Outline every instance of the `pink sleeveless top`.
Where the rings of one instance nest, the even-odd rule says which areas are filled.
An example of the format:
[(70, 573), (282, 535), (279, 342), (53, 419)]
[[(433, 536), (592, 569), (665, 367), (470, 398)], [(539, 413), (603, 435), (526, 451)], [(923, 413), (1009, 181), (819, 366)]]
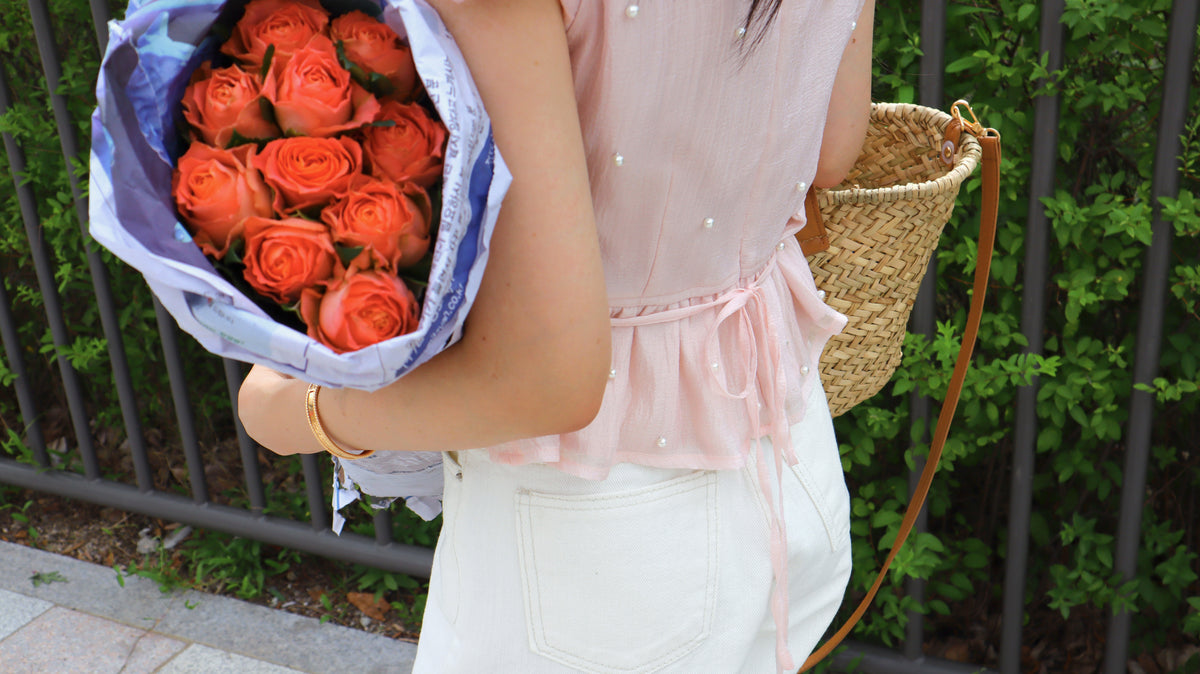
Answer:
[(491, 448), (492, 460), (510, 464), (543, 462), (584, 478), (603, 478), (614, 463), (629, 462), (658, 467), (724, 469), (740, 467), (755, 438), (781, 433), (803, 417), (810, 387), (819, 386), (818, 359), (828, 338), (842, 329), (846, 319), (824, 303), (794, 236), (804, 225), (803, 198), (815, 174), (829, 99), (840, 59), (861, 7), (861, 0), (787, 0), (775, 22), (751, 51), (756, 29), (741, 30), (749, 4), (744, 0), (696, 3), (661, 0), (562, 0), (602, 252), (612, 321), (612, 366), (601, 410), (593, 423), (579, 432), (517, 441)]

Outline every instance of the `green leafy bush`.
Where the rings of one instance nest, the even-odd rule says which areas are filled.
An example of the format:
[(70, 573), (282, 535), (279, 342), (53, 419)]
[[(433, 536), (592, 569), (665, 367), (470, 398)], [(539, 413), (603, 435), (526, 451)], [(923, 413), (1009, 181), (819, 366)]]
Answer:
[[(1200, 216), (1194, 195), (1200, 187), (1200, 66), (1194, 67), (1179, 197), (1153, 202), (1151, 188), (1170, 2), (1163, 0), (1111, 3), (1065, 0), (1063, 68), (1052, 73), (1038, 52), (1040, 5), (1018, 0), (951, 2), (947, 18), (945, 102), (968, 98), (986, 125), (999, 129), (1005, 148), (998, 238), (988, 303), (974, 362), (929, 503), (930, 527), (897, 561), (895, 572), (857, 634), (892, 644), (903, 638), (906, 622), (903, 577), (929, 578), (925, 610), (938, 638), (968, 637), (961, 624), (984, 626), (986, 634), (972, 644), (997, 645), (1007, 528), (1006, 522), (1017, 388), (1037, 380), (1039, 417), (1027, 610), (1026, 644), (1039, 639), (1051, 647), (1072, 621), (1090, 623), (1082, 647), (1093, 652), (1113, 609), (1134, 611), (1134, 652), (1195, 639), (1200, 540), (1192, 519), (1200, 486), (1200, 454), (1197, 450), (1200, 266)], [(938, 252), (938, 332), (931, 340), (909, 335), (903, 364), (890, 390), (837, 421), (844, 462), (852, 485), (856, 571), (851, 587), (865, 590), (894, 535), (909, 487), (902, 466), (924, 451), (900, 395), (914, 390), (941, 400), (965, 320), (977, 229), (978, 181), (968, 184)], [(1175, 228), (1159, 377), (1146, 389), (1156, 395), (1155, 424), (1138, 577), (1124, 584), (1112, 569), (1143, 277), (1141, 273), (1156, 211)], [(1035, 96), (1054, 93), (1060, 97), (1055, 193), (1043, 203), (1051, 227), (1043, 355), (1026, 354), (1020, 318)], [(919, 4), (878, 0), (875, 99), (913, 102), (920, 64)]]

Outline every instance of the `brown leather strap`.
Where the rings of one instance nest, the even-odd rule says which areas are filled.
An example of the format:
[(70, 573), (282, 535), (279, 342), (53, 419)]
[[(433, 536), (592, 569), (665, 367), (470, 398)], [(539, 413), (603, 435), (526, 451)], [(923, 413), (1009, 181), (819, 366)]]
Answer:
[(806, 194), (805, 202), (806, 224), (796, 236), (801, 244), (803, 255), (807, 257), (825, 250), (829, 247), (829, 241), (824, 224), (823, 217), (819, 209), (815, 188), (810, 187)]
[(804, 672), (831, 653), (849, 633), (861, 618), (882, 585), (890, 565), (909, 534), (924, 504), (946, 440), (964, 382), (981, 321), (994, 243), (999, 199), (999, 169), (1001, 154), (1000, 137), (994, 130), (986, 129), (978, 137), (982, 147), (982, 175), (983, 185), (980, 229), (973, 292), (966, 328), (955, 366), (939, 416), (924, 470), (903, 518), (895, 541), (872, 586), (846, 623), (821, 647), (809, 657), (798, 672)]

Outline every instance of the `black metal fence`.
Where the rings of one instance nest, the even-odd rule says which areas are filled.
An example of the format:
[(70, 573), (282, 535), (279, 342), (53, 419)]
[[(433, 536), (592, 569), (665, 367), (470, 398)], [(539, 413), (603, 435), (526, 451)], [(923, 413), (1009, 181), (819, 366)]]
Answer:
[[(6, 133), (4, 144), (57, 357), (57, 362), (83, 473), (55, 469), (38, 423), (40, 407), (25, 372), (18, 330), (4, 285), (0, 283), (0, 332), (25, 429), (24, 443), (32, 450), (33, 466), (0, 455), (0, 483), (57, 494), (396, 572), (427, 576), (431, 563), (432, 551), (394, 542), (391, 519), (385, 510), (375, 515), (375, 539), (353, 533), (333, 536), (318, 457), (300, 457), (311, 517), (307, 523), (263, 514), (268, 505), (258, 466), (258, 448), (235, 421), (249, 508), (217, 504), (209, 496), (175, 324), (157, 302), (155, 309), (189, 479), (190, 498), (154, 487), (133, 381), (106, 269), (94, 248), (86, 254), (133, 465), (135, 485), (103, 478), (92, 439), (81, 380), (62, 351), (70, 342), (55, 280), (55, 269), (45, 246), (32, 188), (21, 180), (26, 168), (22, 147)], [(1019, 390), (1009, 514), (1000, 669), (1005, 674), (1019, 672), (1037, 423), (1037, 381)], [(1053, 195), (1059, 100), (1052, 94), (1035, 100), (1035, 130), (1025, 253), (1022, 327), (1030, 353), (1041, 355), (1049, 228), (1041, 199)], [(1180, 136), (1184, 129), (1197, 21), (1197, 0), (1175, 0), (1171, 14), (1152, 195), (1173, 197), (1178, 191)], [(1115, 566), (1126, 579), (1135, 577), (1154, 401), (1150, 393), (1134, 391), (1124, 443), (1127, 447)], [(1143, 301), (1133, 368), (1136, 383), (1150, 383), (1157, 372), (1172, 231), (1168, 223), (1157, 217), (1141, 283)], [(855, 643), (836, 657), (835, 666), (863, 672), (978, 672), (983, 668), (922, 656), (923, 616), (913, 613), (901, 653)], [(946, 0), (923, 0), (921, 34), (923, 57), (919, 103), (942, 108)], [(73, 199), (80, 227), (86, 231), (88, 207), (72, 158), (80, 156), (75, 124), (61, 96), (51, 93), (52, 109), (71, 180)], [(58, 83), (62, 74), (46, 0), (29, 0), (28, 5), (46, 83)], [(1040, 47), (1052, 72), (1061, 66), (1063, 49), (1061, 22), (1064, 0), (1042, 0)], [(1126, 671), (1131, 616), (1120, 612), (1110, 621), (1104, 672), (1111, 674)], [(931, 289), (925, 288), (914, 312), (913, 329), (926, 335), (935, 332)], [(110, 9), (107, 0), (89, 0), (99, 53), (104, 53)], [(223, 363), (230, 398), (234, 400), (243, 372), (241, 364)], [(12, 106), (11, 84), (0, 67), (0, 115)], [(929, 419), (931, 404), (920, 398), (912, 400), (914, 419)], [(919, 601), (925, 588), (916, 580), (906, 590)]]

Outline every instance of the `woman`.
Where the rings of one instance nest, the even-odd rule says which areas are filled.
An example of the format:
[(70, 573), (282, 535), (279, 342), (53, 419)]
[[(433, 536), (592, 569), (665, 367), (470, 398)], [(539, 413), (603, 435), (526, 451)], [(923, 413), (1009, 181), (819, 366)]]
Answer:
[[(445, 510), (415, 672), (669, 671), (758, 672), (793, 669), (816, 644), (840, 602), (849, 573), (848, 498), (816, 364), (823, 345), (845, 320), (824, 304), (796, 242), (807, 187), (837, 184), (856, 158), (867, 124), (873, 0), (755, 0), (691, 3), (660, 0), (431, 0), (461, 47), (492, 119), (495, 139), (514, 176), (495, 231), (488, 267), (461, 342), (380, 392), (323, 389), (319, 412), (328, 434), (344, 449), (447, 451)], [(306, 384), (256, 366), (241, 389), (240, 414), (249, 434), (278, 453), (322, 452), (304, 420)]]

